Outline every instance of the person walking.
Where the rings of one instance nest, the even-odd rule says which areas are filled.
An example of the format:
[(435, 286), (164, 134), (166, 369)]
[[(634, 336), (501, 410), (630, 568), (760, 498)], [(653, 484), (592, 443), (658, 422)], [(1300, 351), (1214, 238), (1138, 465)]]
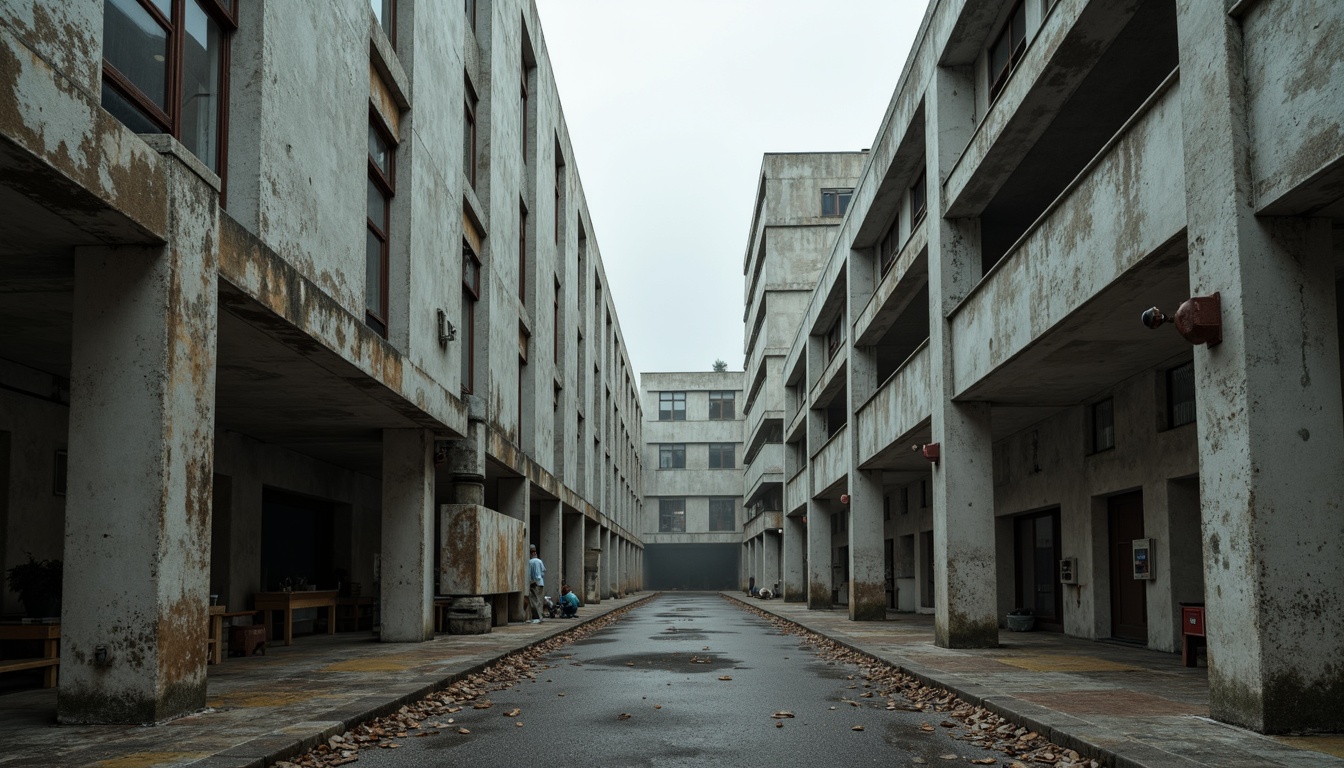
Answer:
[(544, 563), (538, 556), (538, 551), (536, 545), (529, 545), (528, 576), (529, 583), (528, 600), (528, 615), (536, 616), (528, 621), (532, 623), (542, 623), (542, 607), (544, 603), (543, 589), (544, 585), (544, 574), (546, 570)]

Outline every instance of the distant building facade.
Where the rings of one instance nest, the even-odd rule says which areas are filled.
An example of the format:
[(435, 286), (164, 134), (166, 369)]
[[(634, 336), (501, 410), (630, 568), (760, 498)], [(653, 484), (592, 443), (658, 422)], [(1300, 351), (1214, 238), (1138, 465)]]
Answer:
[[(538, 544), (554, 581), (569, 580), (592, 601), (641, 588), (642, 418), (639, 397), (577, 172), (536, 9), (528, 0), (452, 3), (370, 0), (300, 3), (13, 0), (0, 8), (0, 347), (0, 571), (33, 558), (64, 560), (59, 716), (64, 722), (151, 722), (205, 707), (207, 616), (212, 594), (234, 611), (252, 607), (255, 593), (314, 585), (358, 599), (374, 597), (383, 642), (431, 639), (434, 595), (484, 595), (497, 624), (522, 618), (527, 543)], [(20, 614), (19, 596), (3, 590), (0, 614)]]
[[(948, 647), (994, 647), (1007, 613), (1030, 608), (1040, 628), (1176, 652), (1188, 625), (1207, 633), (1211, 711), (1219, 719), (1270, 732), (1344, 728), (1339, 692), (1344, 690), (1344, 535), (1344, 395), (1341, 390), (1344, 199), (1344, 78), (1344, 4), (1319, 0), (1189, 4), (1172, 0), (967, 2), (934, 1), (930, 6), (824, 265), (782, 369), (785, 397), (784, 592), (818, 610), (843, 603), (854, 620), (881, 620), (892, 605), (934, 614), (936, 643)], [(1170, 316), (1191, 297), (1200, 299), (1184, 335), (1169, 323), (1150, 331), (1139, 315), (1154, 305)]]
[(650, 589), (739, 589), (739, 552), (742, 540), (742, 459), (743, 455), (742, 378), (741, 371), (673, 373), (645, 372), (640, 377), (643, 423), (644, 517), (638, 532), (644, 548), (645, 578)]

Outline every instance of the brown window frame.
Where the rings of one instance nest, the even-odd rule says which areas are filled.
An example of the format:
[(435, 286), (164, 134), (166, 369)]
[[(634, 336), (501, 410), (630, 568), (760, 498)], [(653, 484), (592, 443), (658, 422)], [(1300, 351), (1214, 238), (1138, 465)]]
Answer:
[(708, 469), (736, 469), (736, 443), (708, 443)]
[[(823, 188), (821, 192), (821, 217), (844, 217), (853, 195), (853, 188)], [(828, 199), (834, 201), (834, 205), (828, 208)]]
[[(987, 71), (989, 86), (988, 94), (990, 103), (994, 102), (1003, 89), (1025, 52), (1027, 39), (1026, 26), (1026, 12), (1024, 0), (1018, 0), (1009, 13), (1007, 18), (987, 50)], [(993, 71), (995, 54), (1006, 41), (1008, 48), (1002, 67), (998, 72)], [(1015, 36), (1020, 30), (1020, 37)]]
[[(137, 3), (168, 35), (168, 57), (165, 75), (165, 99), (170, 109), (167, 113), (105, 57), (101, 60), (102, 81), (163, 132), (180, 141), (182, 137), (183, 94), (182, 90), (185, 55), (185, 23), (172, 23), (184, 18), (187, 0), (170, 0), (171, 18), (167, 18), (151, 0), (130, 0)], [(237, 30), (237, 0), (199, 0), (200, 7), (209, 17), (221, 26), (222, 40), (219, 65), (220, 69), (218, 119), (215, 127), (217, 136), (215, 156), (211, 162), (221, 181), (221, 202), (224, 198), (227, 162), (228, 114), (232, 36)]]
[(388, 13), (384, 14), (380, 12), (378, 16), (380, 26), (383, 30), (395, 50), (397, 39), (397, 0), (370, 0), (370, 8), (375, 2), (385, 6)]
[(911, 232), (920, 223), (927, 213), (926, 171), (922, 170), (909, 190), (911, 214)]
[(521, 68), (520, 108), (521, 142), (521, 161), (526, 166), (529, 146), (528, 134), (529, 130), (528, 110), (529, 106), (529, 95), (528, 80), (531, 70), (524, 61)]
[(736, 419), (735, 397), (736, 393), (732, 391), (710, 391), (708, 395), (709, 399), (708, 420), (732, 420)]
[(833, 359), (845, 341), (845, 329), (843, 325), (843, 317), (838, 317), (827, 331), (826, 335), (827, 355), (827, 360)]
[[(708, 501), (709, 505), (709, 525), (708, 530), (712, 532), (733, 531), (737, 530), (736, 515), (736, 499), (732, 497), (710, 497)], [(727, 510), (723, 508), (726, 504)], [(716, 505), (721, 508), (716, 509)]]
[(464, 11), (469, 29), (475, 34), (477, 30), (477, 0), (464, 0)]
[(471, 189), (476, 189), (478, 173), (478, 140), (477, 109), (479, 100), (470, 82), (466, 80), (465, 84), (464, 107), (464, 171)]
[(519, 236), (519, 255), (518, 266), (519, 270), (518, 287), (518, 293), (521, 306), (527, 306), (526, 290), (527, 286), (527, 258), (526, 249), (527, 243), (526, 230), (528, 219), (528, 212), (525, 203), (520, 201)]
[(893, 265), (900, 250), (899, 243), (899, 220), (894, 220), (879, 243), (879, 262), (881, 275), (886, 275)]
[(378, 134), (388, 146), (388, 168), (386, 174), (378, 165), (371, 154), (367, 156), (367, 167), (368, 179), (383, 193), (383, 221), (379, 224), (366, 216), (366, 227), (380, 242), (379, 266), (380, 272), (380, 291), (378, 313), (368, 306), (367, 289), (365, 295), (365, 323), (386, 339), (390, 328), (390, 293), (389, 289), (391, 240), (390, 233), (391, 204), (395, 194), (396, 151), (397, 142), (372, 106), (369, 113), (369, 129)]
[(554, 276), (553, 313), (553, 359), (556, 363), (556, 367), (560, 369), (562, 328), (561, 319), (561, 306), (562, 286), (558, 276)]
[(464, 381), (460, 385), (464, 394), (474, 394), (475, 373), (476, 305), (480, 298), (480, 282), (481, 262), (467, 240), (463, 238), (463, 331), (465, 338), (463, 353), (466, 357)]
[(686, 532), (686, 498), (660, 498), (659, 503), (659, 532), (682, 533)]

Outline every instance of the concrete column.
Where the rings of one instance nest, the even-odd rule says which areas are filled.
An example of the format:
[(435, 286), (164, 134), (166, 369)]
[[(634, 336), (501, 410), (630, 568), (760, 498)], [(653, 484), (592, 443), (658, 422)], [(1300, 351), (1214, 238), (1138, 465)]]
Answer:
[(529, 523), (530, 491), (528, 480), (524, 477), (502, 477), (497, 482), (499, 512), (522, 522), (524, 526), (524, 541), (522, 557), (524, 564), (523, 570), (516, 575), (518, 590), (508, 592), (507, 620), (521, 622), (527, 619), (524, 599), (526, 595), (527, 585), (526, 564), (527, 558), (527, 543), (533, 542)]
[(599, 530), (599, 546), (601, 550), (600, 559), (599, 587), (602, 598), (608, 598), (613, 596), (613, 573), (610, 529), (603, 525)]
[(804, 555), (806, 551), (807, 527), (802, 523), (802, 518), (785, 516), (783, 520), (782, 565), (781, 563), (783, 599), (788, 602), (805, 602), (807, 594)]
[(849, 584), (848, 607), (850, 619), (858, 621), (883, 621), (886, 617), (885, 573), (884, 568), (884, 528), (881, 471), (866, 471), (854, 469), (850, 473), (850, 497), (848, 535), (850, 580)]
[(1338, 334), (1329, 222), (1325, 219), (1256, 217), (1241, 25), (1218, 4), (1177, 2), (1182, 76), (1181, 95), (1190, 279), (1193, 295), (1221, 294), (1222, 344), (1194, 349), (1197, 403), (1211, 715), (1264, 732), (1344, 729), (1344, 614), (1340, 585), (1344, 584), (1343, 465)]
[[(584, 523), (584, 538), (585, 542), (584, 563), (585, 577), (583, 583), (584, 603), (600, 604), (603, 596), (601, 586), (602, 573), (601, 560), (601, 529), (599, 523), (585, 518)], [(590, 579), (589, 574), (590, 569), (594, 569), (594, 574)]]
[(584, 517), (579, 514), (572, 513), (563, 515), (563, 581), (569, 584), (576, 594), (583, 596), (584, 575), (583, 571), (584, 559)]
[(563, 538), (561, 504), (558, 500), (539, 500), (533, 503), (538, 509), (539, 529), (536, 533), (540, 555), (547, 567), (546, 582), (546, 594), (558, 595), (560, 585), (564, 578), (562, 570)]
[(780, 550), (783, 538), (772, 529), (763, 536), (763, 586), (777, 592), (777, 583), (782, 590), (782, 584), (780, 566)]
[(170, 226), (167, 246), (76, 249), (72, 326), (68, 488), (66, 496), (61, 664), (57, 716), (62, 723), (150, 723), (200, 709), (206, 702), (205, 646), (209, 590), (217, 332), (217, 210), (215, 194), (169, 157), (165, 160)]
[(433, 639), (434, 533), (434, 501), (433, 433), (420, 429), (388, 429), (383, 431), (381, 587), (381, 641), (386, 642), (418, 642)]
[(831, 580), (831, 560), (830, 505), (826, 500), (809, 499), (807, 507), (806, 525), (808, 556), (806, 601), (809, 609), (816, 610), (828, 610), (833, 606)]
[[(941, 458), (933, 470), (935, 597), (935, 641), (938, 646), (954, 648), (997, 647), (998, 641), (997, 594), (990, 415), (988, 403), (954, 403), (953, 349), (955, 342), (945, 318), (981, 277), (978, 223), (973, 221), (945, 219), (938, 207), (942, 203), (936, 180), (946, 178), (975, 128), (973, 74), (969, 68), (938, 68), (926, 96), (927, 177), (932, 183), (927, 222), (930, 259), (930, 334), (932, 409), (932, 441), (940, 445)], [(880, 544), (880, 484), (877, 492), (879, 525), (875, 543)], [(877, 569), (881, 570), (881, 552), (877, 550)]]

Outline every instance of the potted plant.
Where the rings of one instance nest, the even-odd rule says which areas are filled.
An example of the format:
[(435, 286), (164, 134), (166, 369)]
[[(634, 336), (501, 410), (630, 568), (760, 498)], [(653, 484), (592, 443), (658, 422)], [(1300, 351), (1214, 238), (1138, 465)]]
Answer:
[(17, 593), (29, 618), (59, 617), (62, 592), (63, 569), (62, 561), (55, 559), (37, 560), (29, 553), (28, 561), (11, 567), (7, 573), (7, 582), (10, 589)]
[(1030, 609), (1024, 608), (1020, 608), (1010, 612), (1007, 616), (1007, 625), (1009, 630), (1018, 632), (1027, 631), (1031, 631), (1034, 627), (1034, 614)]

